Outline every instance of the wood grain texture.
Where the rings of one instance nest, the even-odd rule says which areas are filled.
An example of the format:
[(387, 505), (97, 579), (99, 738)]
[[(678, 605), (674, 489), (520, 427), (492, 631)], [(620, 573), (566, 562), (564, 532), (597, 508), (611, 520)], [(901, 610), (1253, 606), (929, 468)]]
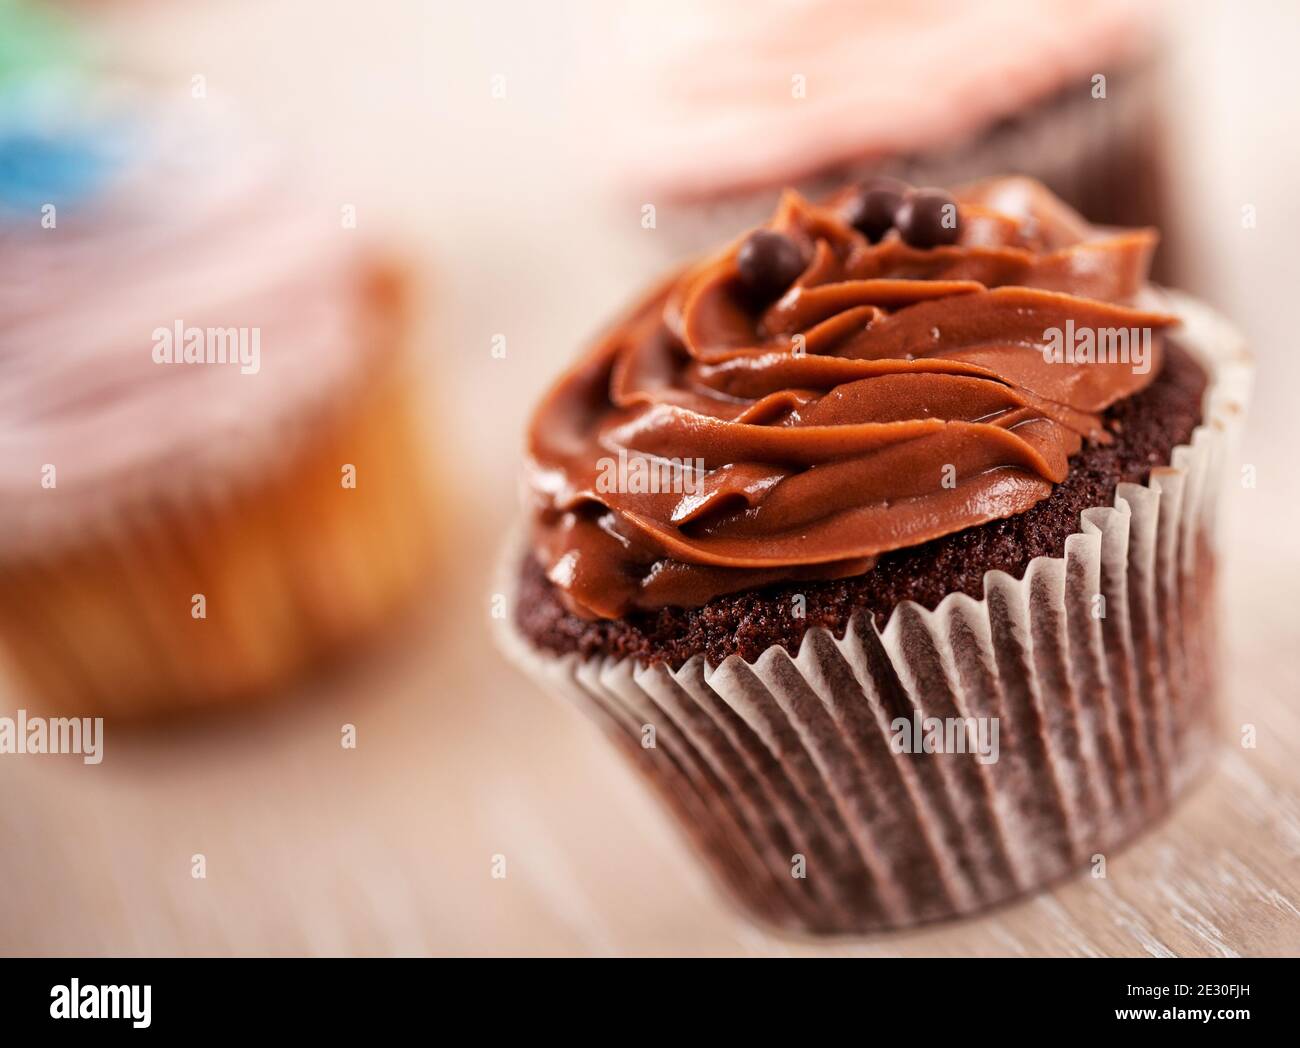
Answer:
[[(0, 758), (0, 884), (0, 945), (6, 953), (362, 954), (729, 954), (1223, 956), (1289, 953), (1300, 945), (1300, 717), (1293, 702), (1298, 668), (1279, 616), (1264, 616), (1232, 643), (1231, 713), (1217, 770), (1165, 824), (1109, 859), (1104, 881), (1083, 873), (1042, 894), (975, 919), (859, 941), (793, 940), (753, 927), (716, 896), (663, 814), (591, 724), (537, 691), (498, 659), (488, 640), (486, 578), (474, 571), (454, 573), (448, 561), (436, 595), (396, 636), (328, 680), (318, 680), (281, 705), (155, 729), (106, 729), (105, 761), (89, 768), (73, 758)], [(1235, 730), (1243, 722), (1255, 724), (1259, 747), (1241, 749)], [(357, 725), (358, 749), (341, 749), (340, 726)], [(192, 879), (189, 859), (198, 852), (207, 858), (207, 879)], [(493, 551), (464, 535), (476, 558)], [(505, 857), (505, 879), (492, 877), (497, 855)], [(466, 622), (466, 607), (480, 608), (479, 622)]]
[[(500, 34), (514, 9), (480, 11), (414, 3), (362, 5), (335, 19), (309, 18), (302, 0), (202, 9), (209, 5), (126, 5), (101, 17), (123, 54), (185, 84), (194, 70), (306, 131), (321, 164), (335, 167), (362, 214), (400, 222), (431, 289), (422, 326), (429, 374), (429, 438), (440, 461), (447, 545), (419, 609), (376, 649), (274, 705), (149, 729), (107, 728), (104, 763), (90, 768), (71, 758), (0, 756), (0, 954), (407, 954), (1021, 956), (1250, 956), (1300, 953), (1300, 560), (1295, 549), (1298, 358), (1286, 309), (1294, 290), (1285, 266), (1300, 217), (1294, 194), (1300, 161), (1270, 143), (1293, 142), (1300, 69), (1281, 57), (1296, 16), (1284, 4), (1262, 4), (1248, 27), (1225, 5), (1205, 5), (1183, 20), (1172, 142), (1183, 159), (1184, 241), (1200, 245), (1188, 281), (1246, 329), (1263, 369), (1240, 462), (1255, 467), (1259, 484), (1229, 492), (1223, 596), (1226, 685), (1223, 748), (1214, 774), (1164, 823), (1109, 860), (1105, 880), (1084, 874), (982, 917), (857, 941), (794, 940), (754, 927), (720, 902), (656, 804), (591, 725), (539, 692), (503, 663), (489, 641), (490, 568), (513, 511), (516, 447), (523, 414), (544, 379), (662, 259), (635, 216), (593, 205), (576, 157), (552, 146), (574, 128), (545, 123), (547, 143), (521, 181), (517, 152), (558, 108), (557, 55)], [(490, 108), (486, 76), (503, 65), (521, 90), (514, 108)], [(380, 56), (390, 65), (376, 96), (353, 90)], [(267, 33), (309, 33), (312, 47), (278, 48)], [(509, 358), (493, 362), (487, 349), (493, 332), (509, 334)], [(358, 748), (340, 748), (342, 724), (357, 725)], [(0, 691), (0, 713), (12, 713), (24, 697)], [(1258, 207), (1258, 227), (1241, 228), (1242, 205)], [(193, 854), (206, 856), (207, 879), (190, 877)], [(1254, 725), (1257, 747), (1240, 746), (1242, 725)], [(339, 68), (327, 78), (317, 65), (329, 53)], [(494, 856), (505, 856), (505, 878), (493, 878)]]

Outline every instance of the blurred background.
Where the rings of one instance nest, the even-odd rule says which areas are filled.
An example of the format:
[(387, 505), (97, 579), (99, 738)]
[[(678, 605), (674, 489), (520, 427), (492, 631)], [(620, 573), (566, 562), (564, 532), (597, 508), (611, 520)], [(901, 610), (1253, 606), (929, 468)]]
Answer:
[[(1257, 954), (1300, 950), (1300, 563), (1293, 537), (1300, 358), (1292, 346), (1300, 174), (1300, 9), (1286, 0), (1169, 4), (623, 4), (510, 0), (229, 0), (202, 4), (121, 1), (20, 5), (56, 27), (0, 45), (10, 65), (65, 36), (92, 85), (124, 82), (171, 107), (222, 105), (335, 206), (353, 206), (357, 234), (402, 265), (413, 287), (410, 344), (421, 437), (432, 480), (436, 549), (407, 609), (361, 652), (281, 688), (276, 701), (178, 718), (106, 724), (104, 760), (0, 755), (0, 951), (9, 954), (642, 954), (646, 953)], [(680, 259), (759, 220), (780, 184), (817, 188), (879, 168), (937, 181), (1014, 169), (1041, 175), (1097, 220), (1161, 224), (1160, 276), (1210, 301), (1244, 331), (1260, 372), (1241, 458), (1259, 480), (1227, 497), (1225, 756), (1215, 777), (1164, 825), (1115, 858), (1107, 882), (1080, 879), (983, 918), (860, 943), (793, 943), (754, 928), (720, 904), (658, 809), (591, 727), (506, 667), (491, 641), (495, 562), (517, 509), (518, 452), (528, 410), (550, 379), (634, 293)], [(19, 684), (0, 687), (0, 716), (35, 704)], [(222, 142), (221, 163), (241, 165), (241, 138)], [(1243, 723), (1258, 727), (1257, 751), (1234, 745)], [(356, 748), (339, 746), (343, 724), (356, 725)], [(206, 878), (192, 877), (193, 856), (205, 856)]]

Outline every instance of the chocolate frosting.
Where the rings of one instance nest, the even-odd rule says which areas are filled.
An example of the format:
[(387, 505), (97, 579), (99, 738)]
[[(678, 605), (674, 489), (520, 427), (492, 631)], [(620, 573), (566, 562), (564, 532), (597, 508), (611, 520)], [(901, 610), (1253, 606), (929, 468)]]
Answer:
[[(1144, 288), (1155, 232), (1094, 229), (1029, 179), (1000, 179), (958, 192), (961, 235), (955, 245), (922, 250), (905, 245), (894, 232), (873, 246), (840, 216), (849, 191), (816, 206), (790, 191), (768, 226), (792, 238), (804, 252), (805, 270), (775, 302), (756, 307), (737, 272), (738, 242), (678, 274), (633, 308), (552, 389), (538, 408), (527, 436), (534, 551), (571, 610), (588, 617), (620, 617), (632, 609), (700, 605), (714, 596), (779, 581), (840, 577), (869, 571), (879, 554), (1022, 512), (1051, 493), (1084, 441), (1108, 442), (1099, 413), (1147, 385), (1160, 368), (1161, 332), (1177, 318), (1132, 306)], [(1049, 359), (1050, 334), (1114, 328), (1150, 332), (1149, 356), (1089, 362)]]

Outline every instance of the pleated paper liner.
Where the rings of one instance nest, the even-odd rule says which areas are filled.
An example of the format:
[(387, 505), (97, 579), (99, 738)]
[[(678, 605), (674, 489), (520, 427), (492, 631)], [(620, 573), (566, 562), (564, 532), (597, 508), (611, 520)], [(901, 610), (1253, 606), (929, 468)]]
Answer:
[[(1087, 509), (1062, 558), (1035, 558), (1020, 581), (1002, 572), (988, 572), (982, 601), (952, 593), (933, 612), (905, 601), (881, 628), (859, 617), (839, 640), (823, 628), (809, 629), (796, 656), (775, 645), (751, 663), (735, 655), (712, 668), (699, 655), (675, 671), (630, 659), (558, 657), (530, 646), (507, 617), (500, 625), (501, 645), (523, 668), (594, 716), (660, 792), (715, 876), (748, 911), (765, 922), (799, 931), (862, 933), (970, 913), (1044, 886), (1120, 845), (1164, 814), (1206, 768), (1215, 746), (1217, 676), (1215, 507), (1249, 389), (1250, 365), (1240, 339), (1221, 319), (1189, 299), (1171, 295), (1167, 304), (1185, 319), (1180, 339), (1211, 370), (1204, 423), (1144, 485), (1120, 484), (1112, 506)], [(998, 759), (988, 763), (973, 753), (896, 753), (894, 720), (984, 718), (998, 725)], [(516, 574), (520, 549), (515, 543), (501, 569)]]
[[(111, 504), (43, 546), (10, 550), (0, 561), (0, 658), (15, 675), (6, 689), (18, 704), (60, 715), (132, 716), (258, 698), (383, 628), (417, 589), (431, 551), (432, 527), (410, 383), (402, 365), (401, 345), (372, 354), (354, 386), (304, 416), (295, 430), (278, 433), (279, 453), (229, 479), (179, 477), (168, 496)], [(356, 465), (356, 488), (342, 487), (342, 464)], [(206, 617), (191, 616), (193, 595), (204, 595)], [(403, 339), (406, 325), (398, 323), (391, 336)]]

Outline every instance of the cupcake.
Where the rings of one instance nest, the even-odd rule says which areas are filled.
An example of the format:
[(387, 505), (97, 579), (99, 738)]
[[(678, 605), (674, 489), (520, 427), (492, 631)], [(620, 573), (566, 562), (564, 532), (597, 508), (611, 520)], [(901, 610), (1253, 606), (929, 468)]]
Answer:
[(764, 219), (787, 184), (818, 197), (836, 185), (886, 173), (920, 184), (951, 184), (1009, 172), (1034, 177), (1098, 224), (1161, 224), (1163, 200), (1156, 6), (1125, 0), (1040, 0), (963, 4), (934, 0), (902, 5), (886, 0), (817, 0), (801, 4), (710, 0), (706, 3), (637, 5), (617, 26), (614, 46), (622, 58), (608, 88), (592, 96), (618, 109), (606, 115), (601, 154), (619, 191), (658, 205), (656, 227), (672, 250), (702, 249)]
[(1094, 228), (1035, 181), (1006, 177), (955, 191), (905, 190), (884, 229), (869, 220), (879, 209), (855, 186), (815, 204), (790, 190), (765, 226), (677, 273), (634, 305), (543, 399), (528, 429), (526, 529), (506, 562), (513, 611), (501, 640), (521, 666), (592, 714), (663, 796), (714, 875), (753, 916), (790, 930), (863, 933), (968, 913), (1038, 888), (1083, 866), (1155, 823), (1201, 775), (1213, 750), (1217, 682), (1215, 499), (1249, 376), (1242, 346), (1229, 327), (1199, 303), (1147, 284), (1155, 231)]
[(16, 672), (18, 697), (62, 713), (132, 714), (225, 702), (266, 692), (378, 628), (414, 590), (430, 532), (404, 358), (406, 279), (398, 268), (359, 240), (337, 204), (317, 197), (278, 152), (248, 134), (212, 99), (169, 107), (99, 84), (90, 92), (42, 83), (3, 109), (0, 235), (0, 657)]

